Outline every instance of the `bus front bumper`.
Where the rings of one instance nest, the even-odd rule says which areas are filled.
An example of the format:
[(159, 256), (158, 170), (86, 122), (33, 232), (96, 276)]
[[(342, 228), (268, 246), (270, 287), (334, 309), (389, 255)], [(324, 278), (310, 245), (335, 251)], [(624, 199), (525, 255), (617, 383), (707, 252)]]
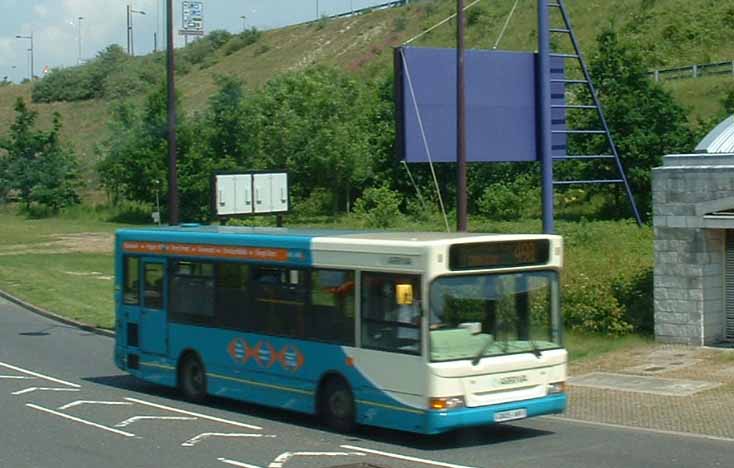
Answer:
[(508, 422), (512, 420), (497, 421), (497, 415), (506, 415), (510, 412), (517, 411), (517, 414), (524, 414), (521, 419), (537, 416), (562, 413), (566, 409), (567, 399), (565, 392), (540, 398), (488, 406), (456, 409), (445, 411), (428, 411), (427, 416), (427, 433), (432, 434), (440, 433), (463, 427), (495, 424), (499, 422)]

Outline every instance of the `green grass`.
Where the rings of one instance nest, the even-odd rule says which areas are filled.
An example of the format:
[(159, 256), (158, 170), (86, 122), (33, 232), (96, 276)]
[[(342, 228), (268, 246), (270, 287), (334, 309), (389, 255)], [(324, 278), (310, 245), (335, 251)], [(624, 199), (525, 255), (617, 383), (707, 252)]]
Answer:
[(651, 337), (645, 337), (637, 335), (630, 335), (617, 338), (613, 337), (581, 334), (577, 332), (567, 332), (565, 336), (565, 345), (568, 351), (570, 361), (577, 361), (585, 359), (591, 359), (607, 353), (621, 349), (647, 345), (654, 342)]
[(33, 304), (60, 315), (92, 325), (110, 329), (114, 326), (113, 281), (113, 256), (110, 252), (106, 254), (89, 254), (81, 253), (8, 255), (0, 256), (0, 289)]

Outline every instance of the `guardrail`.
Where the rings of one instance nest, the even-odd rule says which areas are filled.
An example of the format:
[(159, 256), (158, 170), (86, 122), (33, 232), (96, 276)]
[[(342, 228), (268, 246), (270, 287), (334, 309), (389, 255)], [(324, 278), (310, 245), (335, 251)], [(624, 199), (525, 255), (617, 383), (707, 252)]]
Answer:
[(650, 71), (649, 75), (654, 78), (656, 82), (665, 80), (686, 79), (693, 79), (706, 76), (721, 75), (734, 75), (734, 61), (721, 62), (705, 64), (696, 64), (688, 66)]
[(360, 14), (377, 10), (389, 8), (406, 5), (406, 4), (410, 3), (410, 0), (396, 0), (377, 5), (356, 10), (346, 12), (334, 15), (328, 17), (329, 19), (334, 18), (346, 17)]

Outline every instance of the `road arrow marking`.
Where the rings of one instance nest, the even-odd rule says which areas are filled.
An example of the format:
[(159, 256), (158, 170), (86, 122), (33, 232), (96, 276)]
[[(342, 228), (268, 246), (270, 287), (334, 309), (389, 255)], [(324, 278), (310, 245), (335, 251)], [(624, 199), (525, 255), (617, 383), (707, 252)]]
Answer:
[(187, 421), (195, 420), (198, 418), (192, 417), (168, 416), (135, 416), (130, 418), (115, 425), (115, 427), (126, 427), (138, 421), (145, 420), (164, 420)]
[(330, 457), (341, 456), (365, 456), (365, 454), (360, 452), (284, 452), (274, 459), (268, 466), (268, 468), (282, 468), (285, 463), (291, 458), (297, 456), (309, 456), (313, 457), (318, 456), (326, 456)]
[(51, 414), (67, 419), (83, 424), (100, 429), (120, 435), (127, 437), (136, 437), (135, 435), (130, 433), (118, 430), (111, 428), (89, 421), (79, 418), (71, 416), (61, 413), (33, 404), (27, 403), (26, 406), (30, 408), (45, 412)]
[(351, 450), (355, 450), (363, 452), (401, 460), (410, 461), (428, 465), (439, 466), (449, 468), (476, 468), (466, 466), (430, 460), (424, 459), (403, 455), (386, 452), (370, 449), (347, 445), (342, 445), (339, 447)]
[(186, 447), (191, 447), (206, 439), (213, 437), (238, 438), (275, 438), (275, 435), (252, 434), (240, 433), (202, 433), (185, 442), (180, 445)]
[(262, 468), (258, 466), (245, 463), (227, 459), (225, 458), (218, 458), (219, 461), (223, 463), (242, 468)]
[(103, 405), (108, 405), (112, 406), (117, 405), (125, 405), (130, 406), (133, 404), (129, 402), (91, 401), (83, 400), (78, 400), (73, 402), (69, 403), (58, 408), (60, 410), (65, 410), (74, 407), (86, 404)]
[(0, 362), (0, 366), (31, 376), (54, 382), (71, 387), (76, 388), (81, 388), (81, 385), (76, 384), (58, 379), (41, 374), (8, 364)]
[(65, 388), (58, 388), (36, 387), (30, 387), (25, 389), (11, 393), (11, 395), (19, 395), (29, 393), (36, 391), (47, 391), (72, 392), (76, 392), (80, 391), (79, 389)]
[(256, 430), (262, 430), (262, 427), (238, 422), (197, 413), (174, 408), (158, 404), (148, 402), (134, 398), (126, 397), (125, 400), (135, 403), (182, 414), (193, 416), (199, 418), (244, 428)]

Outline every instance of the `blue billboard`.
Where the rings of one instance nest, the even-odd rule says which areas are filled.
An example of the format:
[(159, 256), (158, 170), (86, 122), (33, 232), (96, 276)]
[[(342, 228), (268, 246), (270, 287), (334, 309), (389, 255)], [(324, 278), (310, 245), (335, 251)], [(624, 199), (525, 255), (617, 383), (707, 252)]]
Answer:
[[(537, 135), (537, 54), (532, 53), (478, 50), (467, 50), (465, 54), (467, 146), (467, 162), (525, 162), (538, 160)], [(457, 121), (456, 90), (456, 49), (447, 49), (402, 47), (395, 50), (398, 149), (399, 157), (409, 163), (428, 163), (427, 145), (432, 162), (456, 162)], [(567, 138), (566, 134), (553, 134), (553, 156), (566, 156)], [(552, 86), (552, 105), (563, 105), (565, 101), (565, 84), (555, 82)], [(553, 107), (553, 130), (566, 130), (565, 109)], [(565, 75), (563, 59), (555, 57), (552, 62), (552, 80), (563, 79)]]

